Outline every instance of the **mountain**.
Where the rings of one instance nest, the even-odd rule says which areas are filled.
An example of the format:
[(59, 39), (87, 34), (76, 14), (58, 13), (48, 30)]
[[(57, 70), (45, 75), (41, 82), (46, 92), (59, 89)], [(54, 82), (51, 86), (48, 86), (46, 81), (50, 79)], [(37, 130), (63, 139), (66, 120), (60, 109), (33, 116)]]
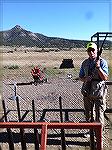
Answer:
[[(28, 31), (22, 28), (21, 26), (17, 25), (16, 26), (9, 30), (4, 31), (0, 31), (0, 45), (11, 46), (20, 46), (33, 47), (35, 46), (41, 48), (56, 48), (60, 49), (69, 48), (67, 49), (76, 48), (82, 48), (86, 47), (88, 41), (84, 40), (73, 40), (61, 38), (55, 37), (48, 37), (42, 34), (38, 33), (34, 33), (30, 31)], [(106, 41), (107, 46), (108, 45), (110, 41)]]
[[(22, 46), (23, 45), (28, 47), (29, 46), (39, 46), (44, 42), (43, 38), (44, 39), (44, 36), (40, 34), (36, 34), (29, 31), (25, 30), (18, 25), (15, 26), (15, 27), (10, 30), (0, 32), (0, 37), (2, 37), (2, 43), (0, 43), (0, 44), (5, 45), (13, 46), (14, 45)], [(41, 36), (42, 38), (40, 38)]]
[(16, 26), (9, 30), (4, 31), (0, 31), (0, 45), (12, 46), (16, 45), (21, 46), (31, 47), (35, 46), (43, 48), (45, 47), (48, 48), (48, 47), (51, 48), (56, 47), (61, 49), (65, 48), (80, 47), (84, 47), (84, 45), (89, 41), (79, 40), (73, 40), (61, 38), (55, 37), (48, 37), (42, 34), (36, 33), (34, 33), (30, 31), (24, 30), (26, 29), (21, 28), (21, 26), (17, 25)]

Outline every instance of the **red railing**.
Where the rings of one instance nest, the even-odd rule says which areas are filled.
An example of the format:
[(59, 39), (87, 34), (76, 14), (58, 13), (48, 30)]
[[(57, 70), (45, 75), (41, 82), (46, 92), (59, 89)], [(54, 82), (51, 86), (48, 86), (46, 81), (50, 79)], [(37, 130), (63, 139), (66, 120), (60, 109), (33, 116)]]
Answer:
[(100, 123), (69, 123), (71, 122), (65, 123), (56, 123), (40, 122), (0, 122), (0, 128), (18, 128), (22, 129), (27, 128), (34, 128), (41, 129), (41, 143), (40, 150), (46, 150), (47, 140), (47, 129), (93, 129), (96, 133), (96, 144), (97, 150), (102, 150), (101, 144), (102, 142), (102, 127)]

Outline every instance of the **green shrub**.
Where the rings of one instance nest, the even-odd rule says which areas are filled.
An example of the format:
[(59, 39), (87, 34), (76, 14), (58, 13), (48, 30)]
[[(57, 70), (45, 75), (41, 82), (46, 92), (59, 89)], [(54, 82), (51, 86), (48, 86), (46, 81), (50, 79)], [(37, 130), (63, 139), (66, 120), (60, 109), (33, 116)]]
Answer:
[(9, 69), (14, 69), (12, 70), (16, 69), (19, 69), (19, 66), (17, 65), (7, 65), (9, 66), (5, 66), (4, 68)]
[(61, 72), (59, 69), (55, 68), (47, 68), (45, 72), (46, 74), (46, 75), (51, 76), (55, 76), (62, 73)]

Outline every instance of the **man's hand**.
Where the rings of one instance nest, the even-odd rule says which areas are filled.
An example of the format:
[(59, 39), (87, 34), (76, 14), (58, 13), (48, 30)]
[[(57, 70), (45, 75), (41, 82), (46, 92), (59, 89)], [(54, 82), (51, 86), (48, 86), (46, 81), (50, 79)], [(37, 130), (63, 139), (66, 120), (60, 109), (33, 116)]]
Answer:
[(97, 60), (96, 63), (96, 68), (100, 68), (100, 60)]
[(85, 78), (85, 82), (90, 82), (92, 80), (92, 76), (88, 76)]
[(100, 60), (97, 60), (96, 63), (96, 68), (98, 69), (98, 73), (101, 79), (104, 80), (108, 80), (108, 75), (104, 72), (100, 66)]
[(88, 76), (80, 78), (81, 81), (84, 82), (90, 82), (92, 80), (92, 76)]

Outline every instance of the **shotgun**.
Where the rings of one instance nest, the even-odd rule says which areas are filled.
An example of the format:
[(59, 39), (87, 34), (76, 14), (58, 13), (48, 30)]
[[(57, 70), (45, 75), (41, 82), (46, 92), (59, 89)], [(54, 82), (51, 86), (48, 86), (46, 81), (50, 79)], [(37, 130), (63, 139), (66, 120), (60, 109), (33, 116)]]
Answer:
[(97, 55), (97, 60), (99, 60), (99, 58), (101, 55), (103, 50), (103, 46), (105, 41), (107, 37), (108, 33), (106, 33), (105, 39), (104, 39), (100, 48), (99, 50), (98, 48)]

